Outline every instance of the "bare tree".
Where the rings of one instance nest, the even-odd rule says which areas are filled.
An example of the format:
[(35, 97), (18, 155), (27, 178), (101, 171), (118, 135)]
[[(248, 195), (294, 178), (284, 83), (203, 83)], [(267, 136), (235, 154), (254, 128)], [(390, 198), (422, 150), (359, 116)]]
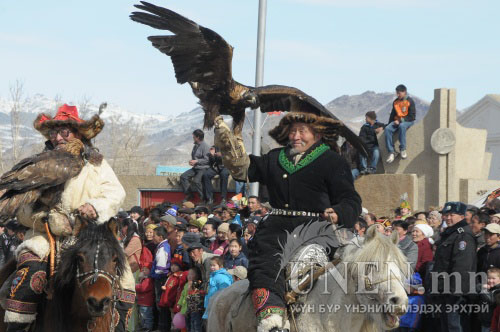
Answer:
[(55, 114), (59, 108), (59, 107), (63, 105), (62, 100), (62, 96), (60, 94), (56, 94), (54, 97), (55, 108), (54, 113)]
[(146, 156), (145, 147), (147, 139), (143, 123), (137, 123), (135, 119), (124, 120), (120, 114), (116, 114), (106, 118), (106, 123), (103, 133), (96, 138), (96, 144), (103, 152), (107, 156), (112, 167), (117, 174), (138, 175), (144, 175), (152, 172), (153, 166), (148, 163)]
[(20, 152), (21, 148), (19, 143), (20, 139), (21, 113), (26, 105), (26, 100), (24, 97), (24, 84), (21, 80), (16, 80), (16, 82), (10, 86), (10, 94), (12, 105), (10, 114), (11, 122), (12, 153), (13, 163), (16, 163), (19, 159)]
[(83, 95), (80, 100), (78, 104), (78, 109), (79, 115), (81, 119), (88, 119), (89, 115), (91, 111), (90, 107), (91, 105), (91, 97), (87, 95)]

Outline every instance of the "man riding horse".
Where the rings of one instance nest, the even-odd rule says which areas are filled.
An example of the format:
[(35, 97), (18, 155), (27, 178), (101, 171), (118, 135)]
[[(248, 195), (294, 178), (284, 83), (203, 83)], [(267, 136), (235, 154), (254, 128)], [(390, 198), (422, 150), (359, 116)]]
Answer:
[(216, 119), (215, 140), (222, 152), (224, 165), (231, 171), (233, 178), (244, 181), (257, 182), (267, 185), (271, 204), (273, 208), (269, 215), (260, 222), (253, 240), (249, 242), (250, 258), (248, 275), (254, 308), (257, 316), (259, 332), (278, 331), (285, 331), (285, 278), (284, 271), (280, 271), (280, 263), (277, 257), (287, 239), (287, 232), (291, 233), (296, 227), (312, 221), (329, 220), (333, 223), (347, 227), (352, 227), (361, 211), (361, 199), (355, 190), (349, 164), (337, 153), (338, 121), (309, 113), (291, 112), (284, 116), (277, 127), (269, 132), (270, 136), (284, 147), (275, 149), (262, 156), (246, 155), (241, 136), (235, 136), (220, 117)]
[[(34, 127), (47, 139), (44, 150), (56, 150), (75, 139), (81, 140), (87, 152), (84, 165), (79, 174), (66, 182), (58, 203), (54, 206), (48, 207), (36, 206), (21, 208), (17, 214), (18, 221), (31, 229), (26, 234), (25, 240), (16, 251), (17, 269), (6, 302), (5, 322), (7, 323), (9, 332), (26, 331), (36, 319), (38, 305), (43, 299), (49, 277), (49, 257), (51, 249), (50, 240), (54, 235), (58, 258), (62, 250), (74, 244), (73, 214), (76, 210), (81, 215), (100, 224), (107, 221), (117, 213), (125, 197), (125, 191), (109, 165), (91, 144), (91, 139), (98, 135), (104, 126), (102, 119), (96, 114), (89, 121), (80, 120), (76, 106), (62, 105), (54, 118), (41, 113), (34, 122)], [(120, 280), (122, 291), (118, 294), (119, 301), (116, 306), (120, 316), (120, 322), (116, 328), (117, 331), (125, 331), (126, 322), (135, 299), (135, 282), (128, 263), (126, 269)], [(44, 225), (47, 221), (51, 234), (47, 234)]]

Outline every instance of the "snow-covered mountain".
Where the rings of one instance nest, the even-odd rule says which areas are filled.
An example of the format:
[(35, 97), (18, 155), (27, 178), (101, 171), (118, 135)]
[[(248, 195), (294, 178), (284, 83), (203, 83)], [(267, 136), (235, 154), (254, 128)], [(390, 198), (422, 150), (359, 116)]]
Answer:
[[(204, 113), (200, 107), (172, 116), (157, 114), (140, 114), (130, 112), (118, 105), (110, 104), (101, 115), (106, 124), (104, 130), (97, 138), (95, 144), (109, 160), (113, 162), (114, 167), (127, 168), (134, 156), (141, 160), (141, 164), (134, 163), (134, 168), (148, 168), (148, 174), (155, 165), (187, 165), (192, 147), (192, 131), (202, 127)], [(394, 94), (390, 93), (377, 93), (368, 91), (362, 94), (351, 96), (342, 96), (329, 102), (326, 107), (353, 129), (357, 133), (364, 122), (364, 113), (372, 110), (377, 113), (380, 121), (386, 122), (390, 112)], [(33, 128), (33, 122), (37, 114), (42, 112), (53, 115), (60, 104), (56, 100), (37, 94), (23, 101), (19, 115), (19, 143), (22, 157), (38, 152), (42, 149), (43, 138)], [(11, 159), (12, 152), (11, 148), (13, 140), (11, 119), (12, 101), (0, 98), (0, 148), (4, 161)], [(262, 130), (262, 145), (263, 153), (277, 145), (266, 133), (277, 124), (282, 116), (278, 115), (269, 116), (263, 115), (264, 122)], [(250, 150), (253, 133), (251, 123), (253, 123), (253, 111), (248, 111), (243, 132), (245, 144)], [(98, 105), (88, 104), (82, 105), (74, 104), (79, 107), (81, 118), (87, 119), (98, 112)], [(429, 107), (429, 103), (413, 95), (417, 108), (417, 120), (422, 119)], [(206, 142), (213, 144), (213, 131), (206, 131)], [(135, 169), (135, 174), (141, 174), (140, 170)]]

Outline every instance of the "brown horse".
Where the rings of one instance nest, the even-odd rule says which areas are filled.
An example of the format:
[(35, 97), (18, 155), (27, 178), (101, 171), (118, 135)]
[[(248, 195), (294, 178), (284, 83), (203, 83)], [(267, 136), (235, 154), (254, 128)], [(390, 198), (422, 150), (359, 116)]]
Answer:
[[(80, 217), (77, 221), (80, 225), (76, 243), (63, 252), (55, 274), (53, 280), (54, 289), (52, 299), (46, 298), (40, 307), (36, 323), (30, 331), (43, 332), (47, 331), (60, 332), (105, 332), (114, 331), (119, 319), (115, 306), (117, 302), (116, 295), (119, 288), (119, 278), (124, 272), (126, 261), (124, 253), (117, 239), (117, 223), (114, 218), (104, 224), (97, 225)], [(0, 283), (4, 282), (5, 274), (3, 270), (0, 274)], [(0, 332), (7, 331), (3, 322), (0, 327)], [(1, 309), (0, 318), (5, 313)]]

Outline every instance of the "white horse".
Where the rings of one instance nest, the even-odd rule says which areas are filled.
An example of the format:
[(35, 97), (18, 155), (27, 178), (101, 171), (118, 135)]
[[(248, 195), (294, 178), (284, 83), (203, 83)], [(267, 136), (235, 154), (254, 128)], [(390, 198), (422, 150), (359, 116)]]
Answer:
[[(365, 236), (365, 241), (362, 247), (352, 244), (346, 246), (342, 255), (342, 262), (321, 276), (301, 302), (302, 312), (294, 320), (289, 319), (290, 331), (301, 332), (340, 331), (378, 331), (394, 329), (399, 326), (399, 317), (405, 312), (408, 300), (404, 285), (408, 265), (405, 257), (397, 247), (398, 237), (397, 231), (390, 237), (380, 234), (375, 227), (370, 227)], [(241, 280), (216, 294), (211, 301), (208, 319), (208, 332), (240, 332), (257, 331), (257, 322), (248, 288), (248, 280)]]

